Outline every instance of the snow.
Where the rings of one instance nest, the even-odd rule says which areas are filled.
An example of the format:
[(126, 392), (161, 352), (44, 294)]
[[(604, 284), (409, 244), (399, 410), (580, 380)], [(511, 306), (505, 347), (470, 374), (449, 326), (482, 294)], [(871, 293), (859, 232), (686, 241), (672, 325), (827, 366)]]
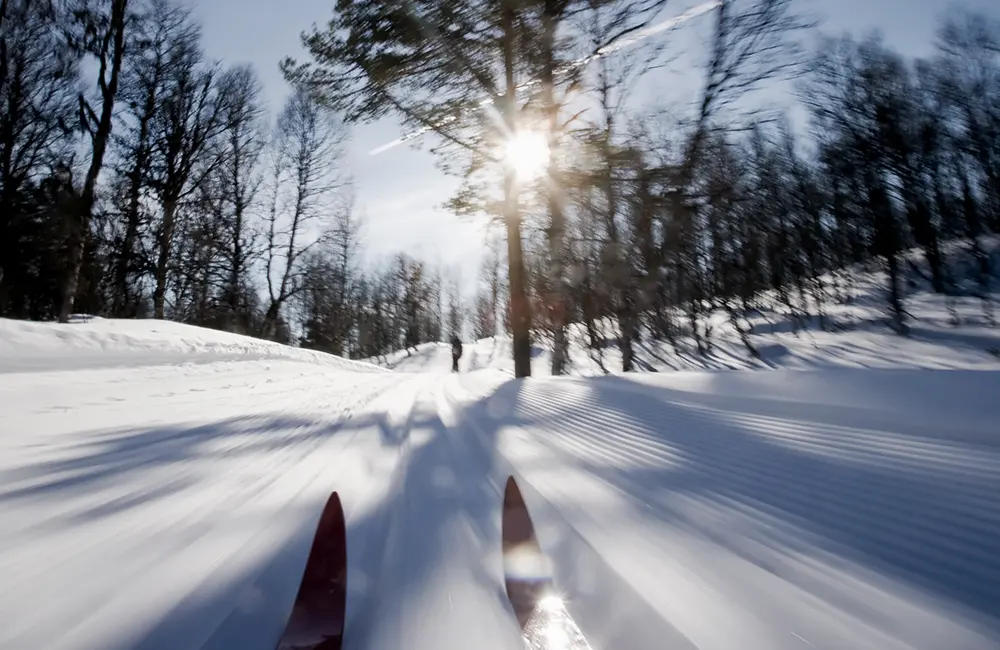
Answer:
[(167, 321), (153, 320), (114, 320), (95, 317), (77, 317), (69, 325), (15, 321), (0, 319), (0, 372), (48, 369), (59, 370), (102, 367), (128, 367), (138, 365), (170, 365), (179, 360), (191, 363), (208, 363), (221, 360), (272, 359), (296, 360), (359, 370), (376, 370), (369, 366), (337, 357), (239, 335)]
[[(1000, 457), (996, 429), (1000, 408), (974, 399), (964, 403), (982, 409), (959, 427), (935, 426), (891, 401), (880, 408), (843, 407), (866, 379), (863, 372), (803, 373), (780, 371), (770, 380), (798, 387), (794, 400), (774, 399), (753, 383), (757, 375), (728, 376), (733, 394), (760, 394), (731, 401), (710, 375), (696, 376), (684, 390), (671, 389), (670, 377), (532, 382), (508, 390), (504, 399), (517, 405), (505, 422), (502, 452), (596, 554), (697, 648), (799, 648), (804, 640), (816, 647), (888, 648), (997, 647), (996, 621), (1000, 611), (1000, 506)], [(980, 396), (1000, 394), (1000, 378), (994, 373), (926, 373), (907, 371), (881, 377), (896, 395), (908, 394), (930, 413), (959, 406), (963, 388)]]
[[(916, 340), (937, 350), (935, 361), (908, 358), (910, 341), (879, 370), (827, 363), (750, 372), (711, 371), (510, 380), (509, 341), (499, 338), (467, 344), (460, 374), (452, 374), (449, 346), (430, 344), (380, 360), (394, 371), (179, 324), (91, 319), (66, 325), (0, 322), (0, 649), (273, 649), (294, 598), (320, 510), (333, 489), (342, 497), (348, 526), (349, 600), (345, 648), (510, 649), (525, 647), (503, 589), (500, 543), (501, 494), (508, 475), (516, 476), (553, 569), (563, 604), (594, 650), (669, 648), (784, 650), (819, 648), (996, 649), (1000, 636), (1000, 373), (955, 338)], [(861, 360), (865, 352), (848, 331), (836, 339)], [(782, 333), (791, 358), (805, 360), (805, 353)]]

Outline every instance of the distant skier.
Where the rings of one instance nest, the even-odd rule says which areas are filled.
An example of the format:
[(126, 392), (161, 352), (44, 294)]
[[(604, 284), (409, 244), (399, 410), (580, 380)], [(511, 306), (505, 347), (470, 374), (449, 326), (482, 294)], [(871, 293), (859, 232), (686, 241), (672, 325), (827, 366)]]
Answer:
[(453, 365), (452, 372), (459, 372), (459, 368), (458, 364), (463, 352), (463, 348), (461, 340), (454, 334), (451, 340)]

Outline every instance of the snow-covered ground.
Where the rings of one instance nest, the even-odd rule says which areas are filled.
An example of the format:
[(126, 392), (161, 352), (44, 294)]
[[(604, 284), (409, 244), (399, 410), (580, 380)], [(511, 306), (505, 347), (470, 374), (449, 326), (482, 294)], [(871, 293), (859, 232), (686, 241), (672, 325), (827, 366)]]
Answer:
[(0, 320), (0, 372), (35, 370), (67, 370), (83, 368), (170, 365), (181, 363), (208, 363), (227, 360), (270, 359), (297, 360), (355, 370), (375, 370), (368, 365), (307, 350), (294, 348), (258, 339), (168, 321), (150, 320), (111, 320), (93, 317), (77, 317), (71, 325)]
[[(722, 648), (998, 648), (997, 632), (977, 631), (976, 621), (995, 626), (1000, 610), (1000, 504), (1000, 446), (997, 438), (999, 377), (993, 373), (845, 371), (826, 373), (775, 372), (761, 386), (758, 374), (671, 376), (535, 382), (505, 385), (499, 398), (516, 406), (501, 428), (500, 450), (552, 509), (554, 521), (565, 520), (570, 546), (583, 544), (653, 609), (650, 620), (667, 622), (691, 644), (672, 647)], [(585, 574), (569, 581), (588, 618), (616, 605), (613, 598), (592, 601)], [(612, 629), (610, 647), (644, 647), (621, 643), (621, 636), (642, 627), (631, 622), (627, 629)], [(556, 556), (575, 554), (554, 542)], [(570, 559), (563, 568), (567, 576), (575, 567)], [(542, 540), (561, 537), (540, 532)]]
[[(290, 608), (319, 513), (332, 489), (340, 493), (348, 523), (349, 601), (345, 648), (512, 649), (524, 646), (503, 590), (499, 531), (502, 487), (508, 475), (517, 476), (567, 608), (594, 650), (672, 648), (782, 650), (842, 648), (995, 649), (1000, 642), (1000, 372), (985, 370), (920, 370), (904, 357), (895, 369), (825, 368), (805, 371), (648, 373), (622, 377), (509, 380), (509, 344), (500, 339), (468, 344), (461, 374), (451, 374), (449, 347), (432, 344), (388, 359), (394, 371), (170, 323), (91, 320), (68, 325), (0, 323), (0, 648), (106, 649), (127, 648), (272, 650)], [(945, 366), (963, 366), (942, 342)], [(554, 632), (547, 647), (567, 647)]]
[[(636, 371), (657, 372), (712, 370), (823, 369), (852, 368), (967, 369), (1000, 370), (1000, 326), (994, 327), (982, 322), (980, 301), (970, 298), (956, 299), (956, 311), (964, 324), (952, 326), (944, 297), (922, 296), (913, 301), (911, 309), (922, 316), (911, 325), (910, 336), (900, 336), (881, 323), (858, 315), (879, 311), (854, 304), (835, 311), (840, 314), (839, 322), (848, 323), (844, 331), (827, 331), (814, 325), (795, 334), (786, 320), (768, 322), (764, 314), (756, 319), (756, 333), (750, 337), (761, 358), (753, 358), (723, 315), (715, 314), (712, 348), (703, 356), (689, 337), (679, 338), (677, 350), (669, 342), (646, 339), (635, 344)], [(587, 338), (581, 327), (571, 326), (568, 374), (579, 376), (597, 376), (621, 373), (621, 358), (611, 324), (607, 322), (605, 329), (608, 337), (603, 349), (591, 349), (586, 343)], [(463, 373), (490, 368), (513, 375), (510, 337), (500, 336), (464, 343), (460, 368)], [(428, 369), (450, 367), (450, 346), (445, 343), (428, 343), (369, 361), (380, 366), (406, 372), (421, 372)], [(532, 346), (532, 374), (537, 377), (551, 375), (551, 352), (546, 341), (538, 341)]]

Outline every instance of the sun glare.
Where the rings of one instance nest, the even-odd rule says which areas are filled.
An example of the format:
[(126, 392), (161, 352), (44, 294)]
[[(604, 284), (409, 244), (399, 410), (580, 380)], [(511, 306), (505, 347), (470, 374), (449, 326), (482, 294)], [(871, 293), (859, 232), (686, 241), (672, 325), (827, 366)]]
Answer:
[(548, 612), (557, 612), (565, 607), (563, 600), (558, 594), (548, 594), (538, 601), (537, 606), (542, 610)]
[(549, 149), (546, 137), (543, 133), (536, 131), (519, 131), (504, 142), (504, 155), (515, 171), (519, 180), (523, 181), (530, 180), (540, 177), (546, 170), (549, 160)]

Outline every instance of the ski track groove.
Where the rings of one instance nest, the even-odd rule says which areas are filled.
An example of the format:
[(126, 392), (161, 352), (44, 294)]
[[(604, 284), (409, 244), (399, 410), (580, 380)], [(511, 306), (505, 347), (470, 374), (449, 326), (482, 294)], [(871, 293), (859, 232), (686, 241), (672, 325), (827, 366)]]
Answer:
[[(713, 496), (749, 506), (777, 521), (822, 533), (835, 520), (844, 534), (899, 552), (895, 562), (909, 570), (918, 581), (953, 582), (956, 576), (978, 575), (977, 583), (997, 586), (981, 588), (981, 597), (1000, 602), (1000, 558), (996, 553), (1000, 539), (1000, 514), (996, 497), (1000, 490), (998, 454), (937, 443), (917, 443), (907, 452), (901, 435), (894, 444), (876, 439), (884, 432), (792, 422), (770, 417), (740, 415), (729, 421), (715, 417), (719, 410), (664, 399), (648, 417), (659, 424), (659, 432), (649, 431), (647, 422), (600, 409), (571, 408), (588, 402), (584, 390), (555, 382), (545, 384), (545, 391), (531, 390), (540, 384), (526, 384), (518, 410), (545, 426), (546, 435), (537, 436), (537, 442), (582, 460), (589, 474), (595, 475), (594, 466), (648, 467), (691, 472), (701, 484), (713, 486), (706, 494), (699, 494), (704, 514), (709, 514)], [(752, 457), (733, 453), (728, 446), (742, 436), (767, 440), (792, 437), (820, 455), (888, 470), (873, 486), (852, 481), (853, 469), (848, 466), (844, 476), (799, 471), (784, 482), (794, 449), (754, 447)], [(903, 477), (922, 480), (922, 490), (889, 490), (891, 499), (876, 498), (884, 484)], [(766, 501), (753, 497), (753, 485), (762, 483), (781, 496)], [(641, 491), (643, 486), (628, 478), (629, 471), (621, 471), (618, 482)], [(843, 543), (827, 539), (824, 546), (848, 553)], [(665, 441), (680, 436), (687, 453)], [(667, 492), (659, 491), (661, 506), (676, 497)], [(843, 452), (843, 436), (848, 438), (850, 455), (821, 452)], [(958, 475), (963, 464), (978, 471)], [(927, 504), (932, 490), (938, 507)], [(873, 443), (866, 454), (862, 440)]]
[[(629, 454), (617, 449), (617, 457), (644, 461), (644, 465), (659, 467), (669, 464), (676, 465), (685, 462), (696, 462), (700, 469), (715, 478), (728, 475), (732, 478), (744, 479), (761, 474), (779, 476), (774, 470), (783, 466), (778, 460), (770, 463), (754, 462), (714, 462), (707, 460), (719, 448), (708, 444), (701, 447), (702, 453), (691, 454), (685, 459), (672, 455), (655, 457), (656, 444), (644, 444), (649, 440), (638, 436), (638, 442), (629, 440), (630, 446), (640, 449)], [(578, 434), (575, 440), (562, 440), (560, 444), (578, 457), (600, 458), (606, 460), (612, 457), (618, 445), (601, 440), (584, 427), (574, 430)], [(806, 487), (808, 492), (815, 494), (823, 492), (820, 488), (829, 486), (822, 478), (799, 480), (797, 487)], [(567, 416), (566, 423), (585, 423), (596, 419), (599, 423), (613, 425), (622, 423), (608, 422), (599, 417), (584, 419)], [(973, 504), (973, 512), (980, 513), (982, 506), (988, 503), (989, 496), (977, 494), (973, 497), (982, 502)], [(908, 506), (915, 507), (919, 502), (919, 495), (907, 495)], [(795, 500), (796, 505), (804, 505), (813, 501), (811, 494)], [(886, 504), (862, 500), (869, 510), (874, 510)], [(897, 526), (902, 520), (890, 514), (881, 518)], [(746, 481), (741, 480), (729, 487), (738, 494)], [(845, 507), (838, 509), (839, 515), (847, 514), (857, 506)], [(628, 439), (634, 436), (617, 436), (615, 440)], [(851, 492), (848, 496), (859, 497), (860, 492)], [(970, 514), (969, 524), (975, 521), (969, 512), (964, 514)], [(933, 530), (937, 527), (926, 527), (926, 530)], [(544, 411), (535, 410), (540, 416)], [(525, 408), (526, 413), (532, 412)]]
[[(497, 610), (475, 608), (491, 599), (494, 576), (479, 566), (491, 542), (483, 526), (493, 499), (474, 490), (499, 492), (500, 474), (522, 472), (584, 543), (608, 553), (609, 567), (690, 640), (706, 650), (731, 647), (744, 634), (747, 647), (783, 650), (812, 647), (935, 648), (965, 620), (1000, 619), (1000, 448), (983, 423), (972, 418), (974, 443), (947, 440), (947, 426), (902, 417), (902, 425), (848, 416), (841, 425), (811, 420), (800, 403), (785, 413), (777, 400), (758, 410), (727, 407), (725, 394), (699, 397), (637, 381), (530, 380), (502, 385), (509, 368), (486, 370), (498, 353), (509, 358), (509, 340), (495, 338), (491, 349), (469, 346), (461, 374), (453, 375), (448, 345), (425, 346), (412, 356), (394, 358), (395, 372), (346, 374), (338, 364), (309, 366), (306, 358), (204, 358), (197, 362), (15, 371), (0, 384), (0, 399), (27, 407), (0, 415), (0, 429), (39, 430), (38, 435), (0, 436), (0, 512), (30, 525), (0, 534), (0, 574), (6, 577), (0, 612), (25, 611), (0, 630), (0, 648), (29, 647), (48, 637), (56, 650), (126, 645), (160, 628), (159, 618), (204, 598), (214, 611), (200, 628), (181, 630), (176, 647), (199, 647), (212, 641), (240, 604), (212, 597), (233, 595), (266, 571), (257, 563), (310, 522), (313, 506), (325, 502), (337, 468), (357, 480), (380, 469), (387, 481), (348, 491), (369, 510), (347, 508), (347, 526), (386, 523), (363, 529), (384, 561), (369, 580), (389, 593), (399, 585), (418, 601), (411, 603), (366, 585), (359, 615), (397, 614), (381, 632), (378, 617), (367, 621), (376, 640), (435, 637), (451, 649), (463, 634), (486, 639), (491, 625), (505, 625)], [(852, 350), (835, 349), (843, 364), (858, 364), (859, 349), (880, 366), (889, 353), (874, 339)], [(745, 367), (740, 349), (725, 346), (712, 349), (712, 364)], [(56, 597), (21, 606), (15, 594), (58, 594), (72, 580), (73, 602)], [(788, 336), (774, 336), (796, 348), (794, 361), (832, 365)], [(441, 558), (440, 574), (409, 566), (413, 557)], [(513, 403), (487, 402), (504, 385), (517, 387)], [(418, 532), (434, 536), (441, 548), (416, 548)], [(89, 575), (93, 560), (113, 562), (113, 570)], [(177, 577), (170, 574), (190, 564), (206, 573)], [(47, 516), (31, 518), (37, 490)], [(466, 416), (471, 406), (485, 414), (488, 425)], [(969, 648), (993, 648), (961, 633)], [(962, 588), (983, 607), (954, 597)], [(919, 364), (946, 368), (946, 362), (928, 358)], [(705, 366), (680, 353), (680, 365)], [(836, 408), (816, 420), (838, 418)]]
[[(231, 376), (220, 376), (204, 367), (199, 391), (162, 392), (155, 397), (149, 395), (138, 408), (175, 417), (140, 429), (114, 425), (119, 418), (110, 413), (108, 425), (80, 433), (57, 430), (46, 434), (34, 453), (17, 453), (20, 466), (0, 471), (5, 489), (0, 496), (0, 507), (27, 508), (32, 489), (62, 489), (82, 480), (83, 490), (74, 490), (66, 501), (55, 501), (46, 518), (5, 534), (0, 562), (6, 594), (37, 592), (37, 584), (50, 584), (70, 568), (78, 568), (90, 558), (105, 555), (112, 544), (121, 557), (113, 577), (98, 575), (81, 585), (75, 604), (58, 601), (39, 603), (34, 615), (12, 621), (0, 636), (0, 647), (38, 634), (37, 625), (54, 606), (62, 612), (60, 638), (64, 640), (121, 600), (119, 585), (122, 575), (140, 576), (157, 565), (164, 554), (172, 558), (205, 551), (221, 542), (219, 523), (232, 520), (233, 513), (280, 492), (288, 503), (295, 503), (329, 468), (319, 463), (305, 476), (298, 472), (316, 452), (335, 457), (353, 445), (362, 428), (353, 426), (346, 436), (339, 430), (375, 399), (399, 386), (402, 378), (383, 373), (367, 375), (376, 379), (339, 386), (328, 399), (316, 400), (315, 385), (330, 376), (323, 372), (256, 383), (252, 391), (238, 393), (251, 382), (234, 383)], [(120, 471), (144, 474), (154, 487), (168, 483), (181, 488), (158, 505), (156, 518), (143, 517), (143, 508), (117, 510), (114, 503), (143, 498), (129, 482), (115, 488)], [(272, 523), (247, 538), (235, 553), (206, 558), (217, 568), (235, 561), (276, 533)], [(75, 404), (63, 402), (65, 410), (98, 408), (106, 402), (93, 397), (109, 390), (107, 386), (89, 385), (68, 395)], [(221, 416), (211, 423), (176, 421), (192, 405), (203, 405), (208, 398)], [(76, 524), (73, 538), (46, 538), (44, 530), (58, 530), (58, 520), (87, 517)], [(253, 454), (263, 444), (269, 449), (267, 466), (256, 470), (241, 460), (247, 453)], [(224, 501), (201, 497), (196, 488), (208, 479), (228, 497)], [(105, 508), (118, 520), (114, 526), (106, 526), (86, 514)], [(112, 452), (106, 468), (94, 471), (88, 459)], [(69, 429), (74, 418), (71, 413), (57, 413), (53, 418)], [(221, 467), (207, 465), (212, 457), (227, 459)], [(290, 418), (289, 424), (276, 430), (270, 423)], [(177, 400), (178, 392), (200, 395), (194, 399)], [(148, 539), (159, 539), (154, 550), (144, 547)], [(213, 428), (228, 427), (220, 437), (213, 437)], [(23, 506), (18, 506), (18, 492), (29, 498)], [(35, 537), (35, 544), (17, 543)], [(150, 443), (141, 436), (154, 435)], [(229, 390), (217, 390), (225, 382)]]

